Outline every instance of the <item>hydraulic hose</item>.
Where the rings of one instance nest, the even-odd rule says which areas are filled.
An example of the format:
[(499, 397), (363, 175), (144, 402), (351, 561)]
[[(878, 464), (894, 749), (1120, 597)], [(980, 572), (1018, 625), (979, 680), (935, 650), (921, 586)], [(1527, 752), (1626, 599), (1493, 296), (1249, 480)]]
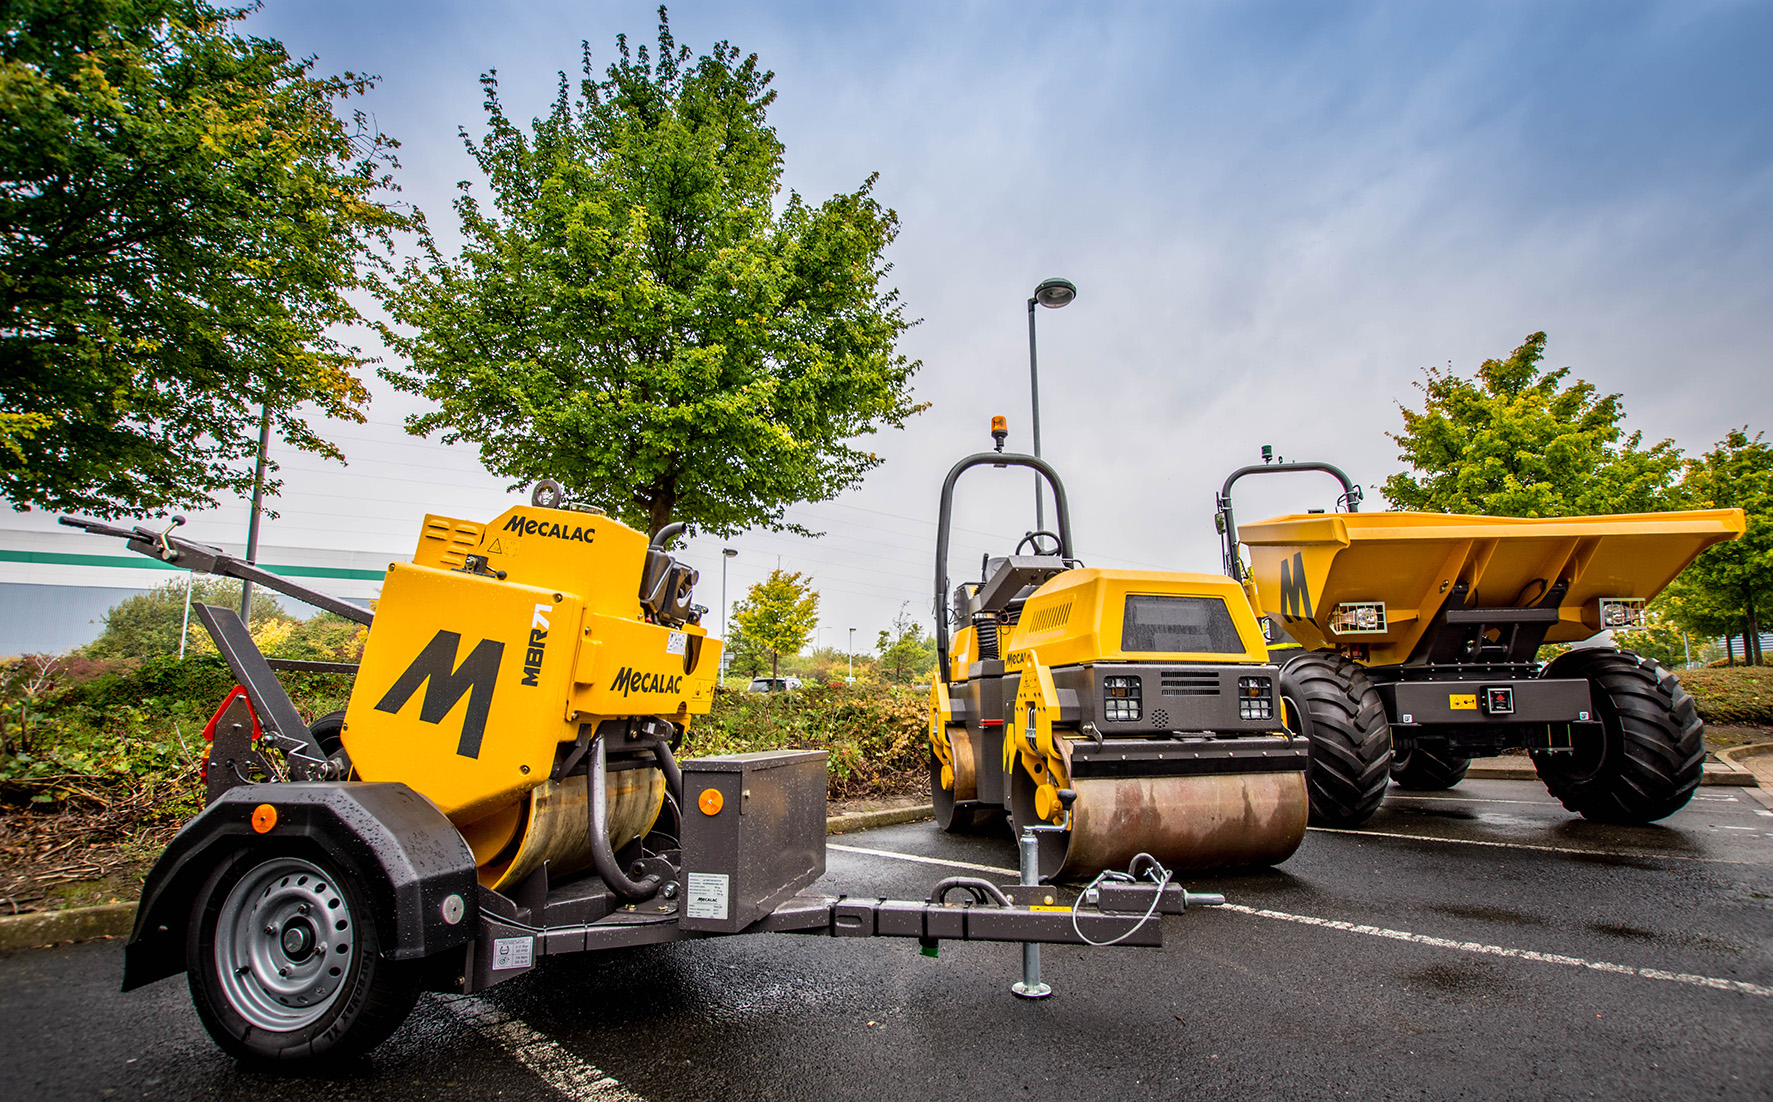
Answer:
[[(637, 881), (629, 878), (619, 866), (608, 839), (608, 816), (606, 782), (607, 769), (604, 736), (601, 731), (592, 739), (591, 766), (587, 773), (589, 790), (590, 840), (594, 865), (598, 874), (615, 895), (627, 902), (639, 902), (652, 898), (660, 886), (660, 876), (654, 872)], [(669, 754), (668, 748), (660, 759), (662, 767)], [(671, 770), (677, 769), (673, 760)], [(681, 772), (677, 783), (681, 786)]]

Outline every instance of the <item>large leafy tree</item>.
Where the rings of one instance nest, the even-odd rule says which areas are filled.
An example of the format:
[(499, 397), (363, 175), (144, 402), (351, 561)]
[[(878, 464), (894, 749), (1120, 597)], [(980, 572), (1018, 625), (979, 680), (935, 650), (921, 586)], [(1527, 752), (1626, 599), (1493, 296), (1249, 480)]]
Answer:
[(1750, 438), (1746, 428), (1732, 431), (1710, 451), (1687, 461), (1681, 488), (1695, 506), (1744, 508), (1748, 528), (1743, 538), (1709, 548), (1671, 587), (1668, 604), (1669, 617), (1691, 631), (1707, 634), (1741, 634), (1745, 659), (1752, 665), (1763, 662), (1759, 644), (1762, 618), (1773, 606), (1773, 448), (1759, 432)]
[(453, 260), (426, 234), (423, 257), (382, 285), (382, 298), (395, 323), (384, 337), (407, 363), (382, 370), (395, 385), (431, 398), (439, 408), (409, 421), (411, 431), (476, 442), (487, 469), (521, 483), (550, 476), (633, 525), (654, 532), (675, 518), (720, 534), (756, 525), (782, 528), (786, 505), (835, 496), (881, 461), (851, 441), (916, 413), (908, 385), (918, 365), (894, 351), (906, 327), (881, 254), (897, 233), (897, 216), (872, 198), (873, 180), (814, 206), (791, 192), (779, 205), (784, 147), (766, 121), (772, 75), (723, 41), (698, 59), (675, 44), (662, 7), (656, 56), (618, 39), (618, 60), (598, 79), (586, 47), (576, 96), (563, 72), (553, 110), (524, 129), (507, 118), (494, 73), (484, 76), (487, 131), (479, 141), (462, 134), (491, 191), (485, 208), (466, 182), (455, 207), (466, 244)]
[(748, 644), (764, 651), (769, 657), (772, 677), (779, 675), (781, 656), (797, 653), (806, 643), (818, 620), (819, 594), (811, 588), (811, 579), (798, 572), (785, 572), (777, 568), (765, 579), (750, 587), (746, 599), (734, 607), (732, 617)]
[(1403, 408), (1404, 432), (1391, 434), (1412, 472), (1394, 475), (1384, 483), (1384, 494), (1395, 507), (1423, 511), (1532, 517), (1629, 513), (1665, 508), (1673, 504), (1672, 486), (1683, 457), (1671, 440), (1644, 447), (1641, 433), (1626, 434), (1621, 425), (1624, 415), (1619, 393), (1600, 395), (1594, 385), (1579, 379), (1566, 384), (1571, 368), (1548, 371), (1542, 367), (1546, 333), (1534, 333), (1505, 360), (1487, 359), (1472, 378), (1430, 367), (1417, 385), (1425, 400), (1422, 411)]
[(343, 120), (334, 108), (371, 86), (369, 77), (313, 75), (311, 60), (292, 60), (280, 43), (230, 32), (247, 9), (217, 8), (203, 0), (4, 0), (0, 7), (0, 325), (0, 491), (13, 504), (114, 515), (201, 505), (252, 487), (258, 405), (268, 400), (280, 437), (297, 448), (339, 457), (305, 420), (313, 411), (359, 421), (367, 394), (355, 375), (364, 360), (335, 337), (336, 326), (360, 320), (345, 293), (359, 284), (359, 263), (410, 220), (384, 201), (394, 143), (369, 129), (361, 113)]

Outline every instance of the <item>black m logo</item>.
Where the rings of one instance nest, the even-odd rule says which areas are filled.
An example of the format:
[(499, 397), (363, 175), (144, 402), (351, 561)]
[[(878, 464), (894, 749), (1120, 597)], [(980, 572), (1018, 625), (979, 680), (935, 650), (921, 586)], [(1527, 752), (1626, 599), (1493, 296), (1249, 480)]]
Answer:
[(1283, 559), (1280, 565), (1281, 608), (1284, 617), (1289, 621), (1304, 619), (1309, 621), (1313, 616), (1310, 595), (1305, 575), (1302, 552), (1296, 552), (1291, 561)]
[(492, 640), (482, 640), (457, 668), (454, 661), (462, 639), (456, 632), (439, 631), (374, 708), (389, 713), (398, 713), (423, 684), (426, 690), (419, 715), (420, 721), (438, 725), (465, 693), (470, 696), (457, 751), (459, 755), (477, 759), (505, 644)]

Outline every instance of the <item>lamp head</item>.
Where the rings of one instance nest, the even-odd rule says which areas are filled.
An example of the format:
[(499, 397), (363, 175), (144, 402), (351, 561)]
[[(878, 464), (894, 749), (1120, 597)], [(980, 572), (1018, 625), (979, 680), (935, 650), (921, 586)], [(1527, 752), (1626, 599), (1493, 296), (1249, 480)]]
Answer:
[(728, 558), (736, 557), (738, 554), (738, 550), (731, 548), (723, 548), (723, 555)]
[(1070, 303), (1077, 295), (1077, 289), (1074, 284), (1067, 280), (1059, 278), (1050, 278), (1041, 282), (1036, 288), (1033, 295), (1034, 301), (1048, 308), (1060, 308)]

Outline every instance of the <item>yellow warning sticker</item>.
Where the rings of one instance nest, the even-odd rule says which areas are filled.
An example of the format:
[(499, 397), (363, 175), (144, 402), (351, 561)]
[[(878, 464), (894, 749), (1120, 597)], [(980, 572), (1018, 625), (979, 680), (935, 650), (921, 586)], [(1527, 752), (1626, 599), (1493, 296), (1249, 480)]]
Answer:
[(1032, 904), (1027, 908), (1032, 911), (1068, 912), (1072, 910), (1072, 907), (1067, 905), (1050, 905)]
[(486, 549), (487, 554), (515, 556), (517, 552), (518, 544), (515, 539), (506, 545), (501, 539), (495, 539)]
[(1454, 710), (1477, 710), (1477, 698), (1475, 694), (1450, 694), (1449, 699), (1449, 707)]

